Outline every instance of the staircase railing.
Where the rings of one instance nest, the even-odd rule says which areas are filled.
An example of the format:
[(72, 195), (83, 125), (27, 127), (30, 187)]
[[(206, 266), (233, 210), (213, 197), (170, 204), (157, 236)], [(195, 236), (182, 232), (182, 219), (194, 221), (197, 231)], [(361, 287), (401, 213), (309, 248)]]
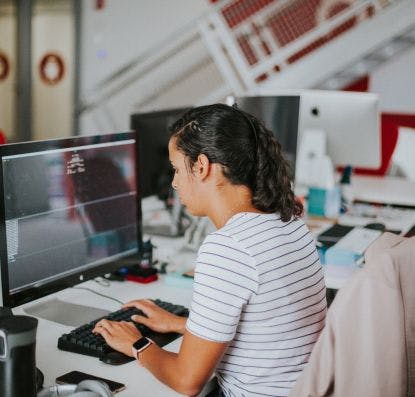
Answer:
[(172, 68), (170, 73), (159, 73), (163, 77), (152, 80), (152, 88), (134, 100), (134, 109), (138, 110), (154, 102), (168, 90), (180, 84), (185, 78), (203, 68), (206, 64), (214, 62), (218, 71), (222, 77), (223, 84), (210, 90), (198, 102), (203, 103), (221, 100), (230, 94), (239, 95), (252, 90), (274, 76), (282, 75), (295, 64), (344, 33), (374, 18), (387, 7), (406, 0), (224, 0), (217, 2), (213, 0), (212, 9), (195, 19), (164, 41), (131, 61), (84, 95), (79, 113), (92, 112), (99, 116), (103, 108), (107, 121), (111, 118), (106, 105), (110, 99), (122, 94), (130, 87), (154, 76), (154, 70), (163, 69), (163, 65), (175, 58), (180, 62), (180, 54), (186, 55), (191, 51), (193, 57), (187, 57), (180, 68)]
[(208, 37), (207, 41), (221, 41), (215, 47), (214, 57), (219, 65), (228, 64), (226, 68), (235, 72), (243, 85), (242, 89), (252, 90), (255, 86), (275, 74), (279, 74), (296, 62), (350, 29), (374, 17), (378, 12), (398, 1), (388, 0), (352, 0), (339, 2), (328, 0), (317, 1), (309, 0), (288, 0), (272, 1), (260, 0), (245, 2), (250, 8), (243, 7), (241, 1), (228, 0), (221, 3), (221, 11), (217, 13), (211, 13), (205, 26), (204, 33)]

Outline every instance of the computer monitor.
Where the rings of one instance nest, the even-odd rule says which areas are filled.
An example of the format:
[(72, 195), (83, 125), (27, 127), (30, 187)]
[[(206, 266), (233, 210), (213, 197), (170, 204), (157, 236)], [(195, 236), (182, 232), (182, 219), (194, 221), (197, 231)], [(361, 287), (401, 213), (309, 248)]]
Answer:
[(13, 307), (94, 277), (110, 272), (120, 267), (120, 261), (129, 257), (137, 258), (141, 244), (141, 216), (136, 162), (137, 152), (136, 134), (132, 132), (114, 134), (76, 137), (43, 141), (20, 143), (0, 146), (0, 215), (1, 305)]
[[(183, 209), (171, 186), (173, 175), (173, 170), (169, 161), (168, 148), (168, 144), (170, 137), (169, 127), (191, 108), (176, 108), (157, 111), (138, 113), (131, 115), (131, 129), (137, 132), (140, 142), (139, 156), (140, 176), (140, 194), (143, 200), (143, 231), (148, 234), (171, 235), (183, 234), (185, 226), (183, 223)], [(150, 198), (156, 198), (162, 202), (163, 209), (168, 210), (166, 218), (161, 220), (152, 221), (150, 214), (153, 202), (149, 205), (150, 200), (145, 199)], [(158, 211), (158, 218), (162, 217)], [(156, 204), (155, 209), (159, 209)]]
[(241, 108), (261, 119), (274, 134), (282, 146), (283, 151), (295, 168), (296, 180), (304, 175), (304, 168), (308, 158), (316, 154), (327, 154), (335, 166), (341, 166), (350, 165), (354, 167), (369, 168), (378, 168), (381, 160), (380, 125), (380, 119), (377, 94), (340, 91), (303, 90), (299, 91), (291, 90), (277, 95), (263, 95), (239, 97), (235, 98), (237, 105)]
[(281, 145), (285, 157), (290, 163), (293, 170), (295, 169), (297, 150), (297, 137), (300, 102), (300, 97), (297, 95), (282, 95), (278, 96), (255, 96), (237, 97), (231, 102), (235, 102), (239, 108), (251, 114), (263, 122), (268, 129), (271, 130)]
[(380, 117), (378, 95), (371, 93), (336, 91), (306, 90), (301, 95), (299, 125), (299, 142), (301, 142), (307, 130), (319, 130), (324, 132), (326, 137), (326, 151), (335, 166), (350, 166), (363, 168), (379, 168), (381, 160), (381, 144)]

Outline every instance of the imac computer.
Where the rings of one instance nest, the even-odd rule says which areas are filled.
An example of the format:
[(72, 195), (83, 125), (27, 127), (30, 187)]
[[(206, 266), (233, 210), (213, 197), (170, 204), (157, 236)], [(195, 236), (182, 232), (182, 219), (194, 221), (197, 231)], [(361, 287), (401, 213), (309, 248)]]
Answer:
[(131, 132), (19, 143), (0, 146), (0, 232), (1, 287), (0, 306), (14, 307), (100, 275), (111, 272), (120, 267), (123, 261), (138, 257), (141, 245), (141, 215), (136, 165), (137, 149), (136, 134)]
[(301, 94), (299, 125), (299, 139), (301, 143), (307, 131), (324, 131), (326, 138), (326, 152), (336, 166), (344, 166), (349, 165), (362, 168), (376, 168), (380, 166), (381, 158), (381, 140), (379, 103), (377, 94), (356, 92), (308, 90)]
[(169, 127), (191, 108), (177, 108), (143, 113), (136, 113), (131, 116), (131, 129), (137, 133), (140, 141), (139, 163), (140, 169), (140, 195), (142, 199), (143, 221), (143, 232), (149, 234), (175, 236), (182, 235), (189, 222), (184, 210), (171, 186), (173, 175), (173, 170), (169, 161), (168, 146), (170, 135)]
[(237, 105), (242, 109), (260, 118), (275, 135), (295, 170), (296, 184), (307, 184), (307, 175), (308, 161), (318, 155), (328, 155), (335, 166), (347, 166), (366, 168), (378, 168), (381, 160), (380, 119), (377, 94), (337, 91), (304, 90), (286, 92), (276, 95), (247, 96), (235, 98)]

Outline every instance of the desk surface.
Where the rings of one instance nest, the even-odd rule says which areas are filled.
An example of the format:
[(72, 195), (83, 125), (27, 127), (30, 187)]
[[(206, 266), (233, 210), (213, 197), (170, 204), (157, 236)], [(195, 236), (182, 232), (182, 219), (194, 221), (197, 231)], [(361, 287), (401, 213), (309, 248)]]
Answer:
[[(388, 209), (384, 212), (380, 207), (378, 211), (372, 211), (368, 216), (364, 216), (363, 211), (341, 215), (337, 221), (341, 224), (356, 226), (364, 226), (369, 223), (377, 222), (384, 223), (388, 230), (400, 230), (402, 235), (415, 224), (415, 182), (403, 178), (395, 177), (378, 177), (357, 175), (353, 175), (352, 180), (352, 184), (354, 199), (360, 201), (368, 203), (375, 203), (383, 205), (392, 205), (412, 207), (414, 209)], [(359, 267), (355, 265), (345, 266), (328, 264), (323, 266), (326, 286), (329, 288), (339, 289), (349, 280), (351, 276)], [(318, 229), (313, 231), (315, 235), (324, 229)], [(330, 227), (327, 223), (324, 227)]]
[[(112, 366), (102, 363), (96, 358), (81, 355), (62, 351), (57, 349), (57, 341), (61, 334), (69, 332), (72, 328), (67, 326), (43, 319), (39, 319), (37, 335), (36, 360), (37, 366), (45, 375), (45, 387), (53, 384), (56, 377), (72, 370), (77, 370), (120, 382), (126, 384), (126, 389), (116, 395), (122, 397), (150, 396), (155, 397), (179, 396), (179, 394), (160, 382), (150, 373), (135, 362), (131, 362), (120, 366)], [(103, 294), (115, 297), (124, 302), (139, 298), (158, 298), (189, 307), (191, 299), (192, 290), (164, 285), (163, 281), (159, 281), (145, 285), (131, 282), (112, 282), (108, 288), (91, 281), (81, 284)], [(67, 289), (53, 295), (53, 297), (73, 303), (101, 308), (111, 311), (119, 310), (119, 304), (111, 300), (96, 295), (86, 290)], [(180, 344), (180, 338), (170, 344), (165, 348), (171, 351), (178, 351)], [(16, 314), (24, 314), (23, 308), (31, 304), (27, 304), (12, 310)], [(50, 296), (41, 299), (50, 300)]]
[[(126, 385), (126, 389), (118, 393), (117, 396), (124, 397), (134, 397), (138, 395), (156, 397), (172, 397), (180, 395), (159, 381), (149, 372), (134, 361), (120, 366), (112, 366), (102, 363), (96, 358), (58, 350), (57, 341), (62, 334), (70, 331), (73, 327), (68, 326), (40, 318), (39, 319), (37, 335), (36, 356), (37, 367), (42, 371), (45, 376), (44, 387), (51, 386), (59, 375), (76, 370), (120, 382)], [(148, 284), (141, 284), (130, 282), (111, 282), (110, 286), (105, 287), (92, 280), (77, 286), (90, 288), (99, 293), (113, 297), (125, 302), (133, 299), (148, 298), (161, 299), (190, 307), (192, 289), (167, 285), (162, 278), (158, 281)], [(111, 311), (119, 310), (119, 303), (105, 298), (83, 289), (69, 288), (31, 303), (13, 309), (14, 314), (25, 314), (24, 309), (35, 303), (51, 300), (55, 298), (75, 304), (86, 305)], [(182, 339), (178, 339), (164, 348), (171, 351), (178, 351)], [(333, 280), (340, 286), (345, 279)], [(177, 239), (174, 244), (179, 244)], [(166, 250), (165, 255), (170, 255)]]
[[(102, 363), (96, 358), (58, 350), (57, 341), (62, 334), (70, 331), (72, 327), (67, 326), (39, 318), (37, 335), (36, 356), (37, 367), (42, 371), (45, 376), (44, 387), (51, 386), (59, 375), (76, 370), (120, 382), (126, 385), (126, 389), (118, 393), (117, 396), (124, 397), (148, 396), (155, 397), (172, 397), (180, 395), (159, 381), (149, 372), (134, 361), (120, 366), (112, 366)], [(125, 302), (133, 299), (144, 298), (158, 298), (189, 307), (191, 299), (192, 289), (188, 288), (182, 288), (166, 285), (162, 279), (150, 284), (141, 284), (130, 282), (111, 282), (110, 287), (105, 287), (93, 281), (89, 281), (78, 286), (90, 288), (100, 293), (114, 297)], [(73, 303), (114, 311), (119, 309), (119, 305), (115, 302), (82, 289), (69, 288), (55, 294), (39, 299), (36, 303), (54, 298)], [(329, 268), (324, 269), (329, 272), (327, 275), (332, 278), (333, 287), (342, 285), (348, 277), (341, 277), (331, 274)], [(164, 348), (170, 351), (178, 351), (182, 339), (178, 339)], [(32, 304), (28, 303), (13, 310), (14, 314), (25, 314), (24, 309)]]
[(351, 179), (352, 187), (355, 200), (376, 203), (394, 205), (399, 205), (415, 207), (415, 182), (403, 178), (395, 177), (378, 177), (357, 175), (353, 175)]

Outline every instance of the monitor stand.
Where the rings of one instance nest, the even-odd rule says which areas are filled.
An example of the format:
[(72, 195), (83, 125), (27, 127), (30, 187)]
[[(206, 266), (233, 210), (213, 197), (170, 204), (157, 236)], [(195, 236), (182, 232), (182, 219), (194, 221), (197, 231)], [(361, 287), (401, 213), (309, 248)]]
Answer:
[(295, 167), (295, 182), (297, 186), (312, 186), (315, 179), (322, 176), (316, 171), (316, 161), (326, 155), (327, 140), (326, 131), (321, 130), (308, 129), (304, 131), (298, 144), (297, 157)]
[(70, 326), (77, 327), (83, 324), (88, 323), (106, 315), (110, 312), (109, 311), (93, 307), (80, 305), (62, 301), (56, 298), (53, 298), (27, 306), (23, 309), (27, 314), (65, 325)]

